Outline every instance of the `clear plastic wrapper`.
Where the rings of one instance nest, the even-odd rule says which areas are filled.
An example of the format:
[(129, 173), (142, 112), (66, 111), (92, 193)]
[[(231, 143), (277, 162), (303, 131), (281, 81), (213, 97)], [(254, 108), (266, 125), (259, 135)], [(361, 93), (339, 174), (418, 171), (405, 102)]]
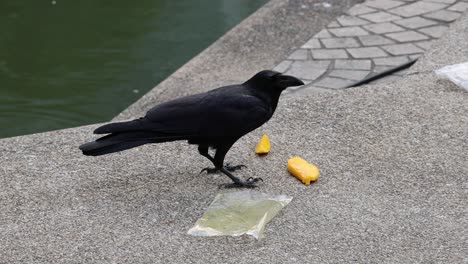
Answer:
[(435, 73), (439, 76), (441, 76), (447, 78), (457, 85), (462, 88), (466, 91), (468, 91), (468, 62), (465, 62), (465, 63), (450, 65), (441, 68), (437, 70), (435, 70)]
[(265, 226), (268, 222), (276, 216), (278, 212), (293, 199), (285, 195), (271, 195), (249, 190), (230, 192), (217, 194), (214, 200), (203, 215), (187, 233), (195, 236), (220, 236), (224, 235), (233, 236), (239, 236), (245, 234), (251, 235), (258, 239), (261, 239)]

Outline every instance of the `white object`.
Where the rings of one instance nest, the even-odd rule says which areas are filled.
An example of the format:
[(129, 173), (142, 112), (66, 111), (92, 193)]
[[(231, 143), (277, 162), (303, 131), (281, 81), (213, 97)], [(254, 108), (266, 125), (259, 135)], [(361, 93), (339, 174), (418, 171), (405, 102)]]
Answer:
[(437, 70), (435, 70), (435, 73), (439, 76), (447, 78), (454, 83), (468, 92), (468, 62), (465, 62), (465, 63), (450, 65), (441, 68)]

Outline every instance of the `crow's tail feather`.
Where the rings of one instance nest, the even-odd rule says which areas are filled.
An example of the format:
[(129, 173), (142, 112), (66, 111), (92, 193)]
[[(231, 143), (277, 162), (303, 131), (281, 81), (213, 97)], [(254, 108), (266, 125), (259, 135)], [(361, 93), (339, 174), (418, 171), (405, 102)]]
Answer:
[(121, 151), (125, 150), (146, 144), (151, 143), (158, 143), (177, 140), (184, 139), (178, 137), (164, 136), (158, 135), (153, 132), (149, 131), (129, 131), (131, 132), (113, 133), (105, 136), (98, 139), (97, 140), (80, 145), (79, 148), (83, 153), (84, 155), (93, 156), (98, 156)]
[(124, 141), (120, 142), (106, 141), (95, 141), (83, 144), (79, 147), (83, 154), (89, 156), (98, 156), (121, 151), (146, 144), (151, 142), (147, 140), (140, 141)]

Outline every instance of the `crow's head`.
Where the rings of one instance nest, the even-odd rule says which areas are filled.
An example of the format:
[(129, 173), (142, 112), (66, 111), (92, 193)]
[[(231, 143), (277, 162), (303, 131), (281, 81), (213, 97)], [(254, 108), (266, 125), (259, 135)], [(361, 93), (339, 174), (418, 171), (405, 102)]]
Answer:
[(304, 83), (299, 79), (292, 76), (282, 74), (278, 72), (269, 70), (263, 70), (254, 75), (252, 78), (247, 81), (248, 84), (253, 86), (257, 89), (271, 89), (275, 91), (279, 91), (280, 92), (289, 87), (304, 85)]

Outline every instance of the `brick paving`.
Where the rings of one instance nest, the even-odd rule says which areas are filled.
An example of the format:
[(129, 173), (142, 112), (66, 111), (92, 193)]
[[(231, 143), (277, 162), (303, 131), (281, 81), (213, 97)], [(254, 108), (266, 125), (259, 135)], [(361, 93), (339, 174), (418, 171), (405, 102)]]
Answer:
[[(430, 47), (432, 42), (441, 37), (448, 27), (450, 23), (457, 19), (468, 7), (468, 0), (407, 0), (403, 1), (391, 0), (368, 0), (349, 9), (346, 13), (333, 21), (324, 29), (315, 35), (301, 47), (292, 53), (288, 58), (277, 65), (274, 70), (299, 77), (306, 83), (316, 87), (332, 89), (340, 89), (367, 77), (400, 65), (420, 56)], [(394, 80), (401, 78), (406, 72), (402, 71), (377, 81)], [(296, 88), (293, 92), (301, 90)]]

